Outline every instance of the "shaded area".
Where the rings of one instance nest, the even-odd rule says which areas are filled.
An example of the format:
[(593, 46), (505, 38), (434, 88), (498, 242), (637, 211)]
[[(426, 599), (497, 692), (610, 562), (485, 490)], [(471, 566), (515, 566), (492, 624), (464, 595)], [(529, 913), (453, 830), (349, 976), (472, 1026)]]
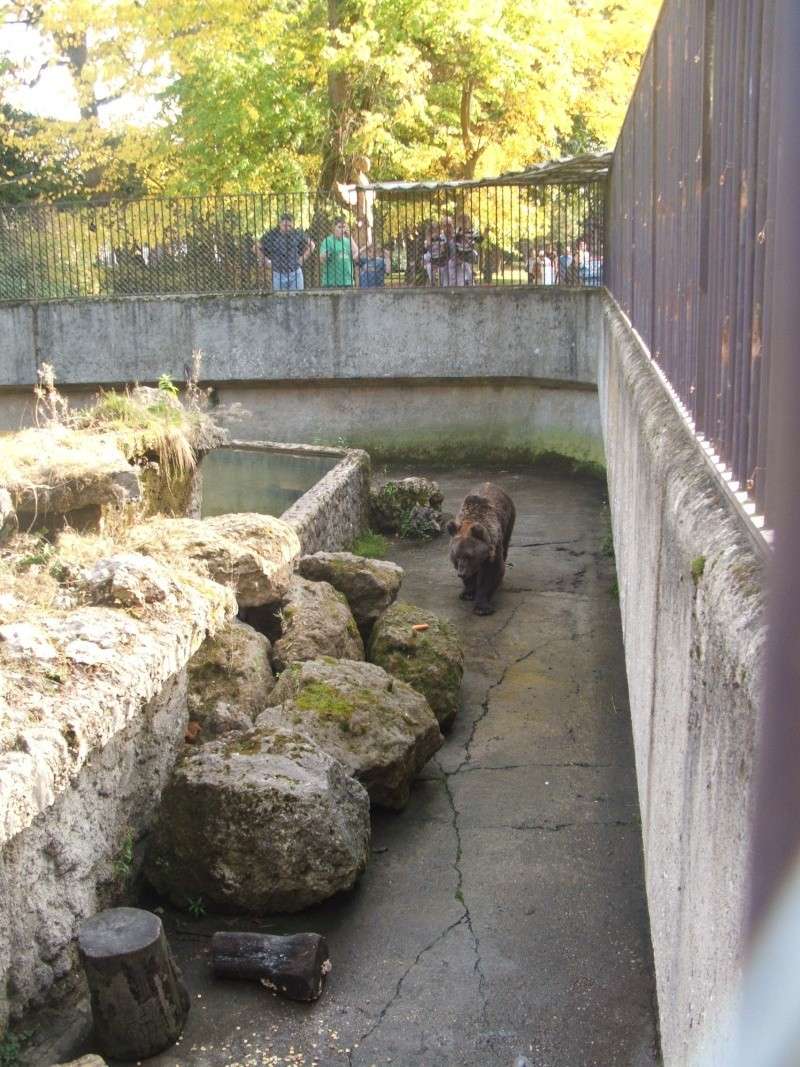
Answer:
[[(270, 918), (261, 922), (166, 916), (168, 933), (192, 994), (192, 1009), (182, 1043), (149, 1063), (211, 1067), (271, 1064), (428, 1067), (511, 1067), (517, 1054), (527, 1056), (532, 1067), (649, 1067), (658, 1063), (652, 968), (642, 874), (639, 818), (613, 562), (600, 551), (608, 524), (598, 483), (513, 472), (489, 474), (514, 497), (518, 514), (507, 579), (493, 617), (479, 618), (460, 600), (444, 539), (423, 546), (395, 545), (391, 556), (407, 569), (402, 597), (450, 618), (464, 638), (467, 654), (463, 709), (445, 746), (427, 767), (404, 813), (375, 813), (371, 863), (356, 892), (298, 916)], [(309, 1007), (277, 1001), (255, 984), (212, 981), (209, 972), (210, 933), (225, 928), (323, 932), (329, 940), (334, 968), (323, 1000)], [(439, 477), (450, 512), (487, 473), (460, 472)]]

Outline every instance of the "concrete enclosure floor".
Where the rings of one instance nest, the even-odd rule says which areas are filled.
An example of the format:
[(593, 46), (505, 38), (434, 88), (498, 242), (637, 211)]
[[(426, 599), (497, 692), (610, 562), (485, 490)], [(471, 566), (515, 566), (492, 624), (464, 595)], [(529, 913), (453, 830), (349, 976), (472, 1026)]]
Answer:
[[(205, 1067), (280, 1065), (435, 1067), (512, 1067), (521, 1055), (533, 1067), (645, 1067), (658, 1063), (654, 986), (643, 878), (637, 796), (613, 561), (600, 551), (608, 526), (603, 487), (594, 482), (514, 471), (462, 471), (437, 476), (452, 513), (468, 489), (490, 478), (511, 493), (519, 512), (509, 558), (512, 563), (492, 617), (476, 617), (461, 599), (444, 538), (428, 545), (394, 545), (390, 556), (407, 570), (400, 597), (449, 617), (463, 636), (467, 658), (462, 711), (445, 745), (421, 775), (407, 809), (399, 814), (373, 813), (372, 861), (355, 892), (300, 915), (255, 921), (165, 915), (167, 930), (192, 994), (192, 1011), (181, 1043), (148, 1064)], [(310, 1008), (280, 1001), (255, 984), (215, 981), (209, 977), (209, 936), (222, 928), (290, 932), (307, 928), (327, 934), (334, 968), (322, 999)]]

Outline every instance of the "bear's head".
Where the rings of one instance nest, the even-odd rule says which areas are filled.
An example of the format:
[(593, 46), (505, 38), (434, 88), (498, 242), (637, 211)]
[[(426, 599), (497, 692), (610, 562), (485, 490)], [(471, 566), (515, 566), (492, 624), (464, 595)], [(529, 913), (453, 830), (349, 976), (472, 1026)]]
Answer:
[(476, 575), (484, 564), (494, 559), (496, 549), (491, 545), (489, 535), (484, 527), (478, 523), (462, 523), (460, 528), (456, 522), (451, 520), (446, 526), (451, 538), (449, 552), (451, 560), (460, 579), (468, 579)]

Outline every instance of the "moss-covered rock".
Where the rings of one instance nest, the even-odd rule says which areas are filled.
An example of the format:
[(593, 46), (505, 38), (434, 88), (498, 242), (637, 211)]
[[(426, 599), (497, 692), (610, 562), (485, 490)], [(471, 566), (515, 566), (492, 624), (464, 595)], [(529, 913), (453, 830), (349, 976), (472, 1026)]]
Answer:
[[(452, 723), (460, 707), (461, 687), (464, 665), (464, 653), (460, 642), (451, 625), (427, 610), (405, 603), (394, 603), (381, 617), (374, 626), (368, 648), (368, 659), (411, 686), (425, 697), (435, 714), (442, 730), (448, 728)], [(415, 626), (427, 626), (426, 630), (414, 630)]]
[(222, 739), (191, 751), (179, 764), (163, 797), (158, 823), (151, 837), (146, 862), (146, 875), (155, 888), (179, 907), (185, 907), (199, 898), (209, 910), (256, 912), (297, 911), (352, 886), (366, 866), (370, 833), (368, 797), (340, 763), (299, 732), (263, 723), (257, 731)]
[(362, 637), (366, 641), (376, 620), (396, 598), (405, 573), (399, 565), (388, 561), (364, 558), (349, 552), (319, 552), (315, 554), (301, 557), (297, 564), (297, 572), (307, 580), (327, 582), (346, 597)]
[(190, 718), (200, 723), (202, 729), (199, 740), (205, 741), (230, 730), (250, 729), (256, 715), (267, 706), (267, 699), (275, 684), (269, 659), (270, 644), (267, 638), (239, 620), (234, 620), (205, 642), (190, 661), (188, 667), (188, 701)]
[(399, 533), (416, 507), (431, 509), (433, 513), (438, 515), (444, 498), (438, 484), (432, 480), (420, 477), (410, 477), (398, 480), (390, 480), (376, 490), (370, 491), (370, 523), (373, 528), (384, 533)]
[(274, 708), (259, 716), (256, 726), (285, 727), (300, 730), (341, 762), (366, 788), (373, 803), (398, 810), (407, 803), (413, 778), (443, 742), (435, 716), (423, 696), (376, 665), (353, 661), (320, 660), (294, 664), (282, 674), (269, 699)]
[(292, 579), (281, 607), (283, 635), (274, 643), (273, 660), (276, 669), (279, 673), (292, 663), (316, 659), (324, 656), (354, 660), (364, 658), (364, 648), (362, 639), (345, 597), (326, 582), (311, 582), (296, 574)]

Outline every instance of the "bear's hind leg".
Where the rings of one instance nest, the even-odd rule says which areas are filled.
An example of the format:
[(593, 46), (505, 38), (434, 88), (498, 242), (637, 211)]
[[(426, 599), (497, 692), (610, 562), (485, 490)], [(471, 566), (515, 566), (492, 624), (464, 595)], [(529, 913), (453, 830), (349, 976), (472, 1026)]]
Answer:
[(503, 561), (507, 560), (510, 543), (513, 532), (515, 517), (513, 514), (509, 521), (508, 526), (503, 538)]

